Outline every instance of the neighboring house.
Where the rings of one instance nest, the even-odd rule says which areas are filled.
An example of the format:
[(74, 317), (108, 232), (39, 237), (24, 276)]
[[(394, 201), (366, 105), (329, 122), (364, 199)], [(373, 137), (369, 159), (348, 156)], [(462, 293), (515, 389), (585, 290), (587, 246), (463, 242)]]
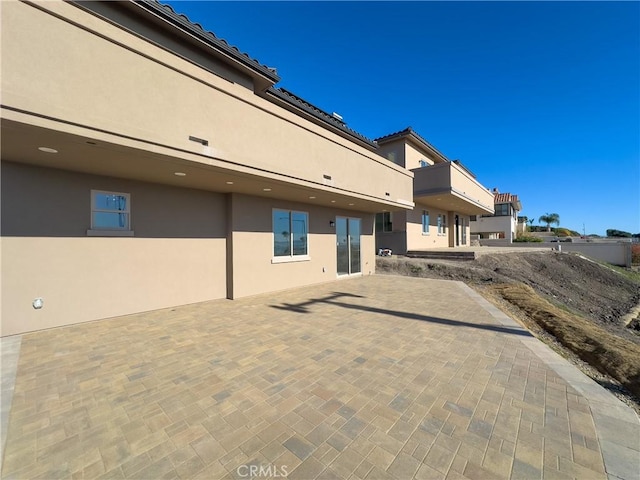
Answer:
[(510, 243), (516, 238), (519, 231), (524, 233), (526, 226), (526, 219), (524, 223), (518, 221), (518, 214), (522, 209), (521, 203), (517, 195), (513, 195), (509, 193), (500, 193), (495, 187), (493, 190), (495, 209), (495, 213), (491, 215), (479, 215), (471, 218), (471, 235), (477, 235), (482, 239), (503, 239)]
[(457, 160), (450, 160), (409, 127), (405, 130), (376, 139), (380, 154), (397, 164), (408, 169), (414, 174), (413, 195), (415, 206), (414, 210), (391, 212), (389, 208), (376, 215), (376, 248), (391, 248), (394, 254), (403, 254), (409, 251), (448, 247), (470, 246), (469, 219), (471, 215), (493, 214), (493, 197), (490, 191), (477, 181), (474, 175)]
[(147, 0), (139, 2), (2, 2), (1, 239), (2, 336), (214, 299), (241, 297), (334, 280), (338, 277), (373, 273), (375, 265), (374, 216), (382, 210), (404, 211), (412, 208), (413, 173), (379, 156), (376, 144), (351, 129), (338, 117), (319, 109), (286, 90), (273, 87), (280, 80), (274, 69), (264, 66), (166, 6)]

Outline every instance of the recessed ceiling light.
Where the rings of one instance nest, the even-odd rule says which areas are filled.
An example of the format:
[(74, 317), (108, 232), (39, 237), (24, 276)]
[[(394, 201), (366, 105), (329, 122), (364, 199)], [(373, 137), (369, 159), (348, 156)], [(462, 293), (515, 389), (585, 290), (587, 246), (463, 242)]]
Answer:
[(182, 172), (174, 172), (174, 175), (184, 177), (182, 176), (186, 176), (186, 173)]
[(314, 199), (317, 197), (313, 196), (309, 196), (309, 199)]
[(39, 150), (46, 153), (51, 153), (53, 154), (58, 153), (58, 150), (48, 147), (38, 147), (38, 151)]
[(349, 206), (353, 206), (355, 204), (353, 203), (349, 203)]
[(232, 181), (226, 181), (226, 184), (231, 185), (235, 183)]
[(336, 203), (336, 201), (335, 200), (331, 200), (331, 203)]
[(267, 192), (271, 191), (271, 188), (263, 188), (263, 191)]

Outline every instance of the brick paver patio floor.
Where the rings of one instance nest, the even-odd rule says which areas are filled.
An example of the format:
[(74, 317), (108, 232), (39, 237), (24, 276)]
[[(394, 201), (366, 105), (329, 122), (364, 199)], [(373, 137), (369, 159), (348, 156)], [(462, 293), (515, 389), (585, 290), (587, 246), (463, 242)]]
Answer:
[[(207, 479), (283, 477), (301, 479), (581, 478), (624, 478), (639, 457), (637, 416), (615, 399), (612, 409), (623, 414), (607, 423), (626, 446), (604, 444), (592, 403), (527, 344), (536, 341), (516, 325), (502, 323), (460, 283), (377, 275), (235, 301), (221, 300), (22, 335), (2, 471), (3, 479), (68, 478), (198, 478)], [(606, 450), (618, 456), (611, 469)]]

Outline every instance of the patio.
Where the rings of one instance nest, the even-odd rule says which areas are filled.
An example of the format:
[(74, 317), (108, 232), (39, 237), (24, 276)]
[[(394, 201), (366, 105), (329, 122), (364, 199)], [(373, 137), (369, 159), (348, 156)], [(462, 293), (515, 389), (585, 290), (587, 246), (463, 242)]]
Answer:
[(640, 424), (634, 412), (587, 378), (462, 283), (377, 275), (233, 301), (221, 300), (76, 325), (3, 339), (3, 410), (8, 409), (7, 392), (13, 391), (2, 471), (2, 479), (47, 478), (200, 478), (207, 479), (285, 477), (292, 479), (525, 478), (638, 478), (640, 452)]

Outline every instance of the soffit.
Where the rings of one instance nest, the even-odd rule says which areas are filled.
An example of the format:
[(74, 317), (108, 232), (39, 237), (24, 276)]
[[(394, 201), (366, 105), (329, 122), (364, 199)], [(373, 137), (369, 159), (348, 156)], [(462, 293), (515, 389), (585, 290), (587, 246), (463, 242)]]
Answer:
[[(235, 193), (281, 199), (350, 210), (376, 212), (384, 208), (397, 209), (403, 208), (392, 203), (363, 198), (321, 186), (311, 187), (248, 173), (192, 161), (187, 159), (124, 146), (90, 138), (8, 120), (2, 119), (1, 129), (2, 141), (1, 148), (2, 160), (97, 175), (107, 176), (224, 193)], [(40, 147), (50, 147), (59, 150), (57, 154), (46, 153), (37, 149)], [(185, 176), (176, 176), (174, 172), (183, 172)]]

